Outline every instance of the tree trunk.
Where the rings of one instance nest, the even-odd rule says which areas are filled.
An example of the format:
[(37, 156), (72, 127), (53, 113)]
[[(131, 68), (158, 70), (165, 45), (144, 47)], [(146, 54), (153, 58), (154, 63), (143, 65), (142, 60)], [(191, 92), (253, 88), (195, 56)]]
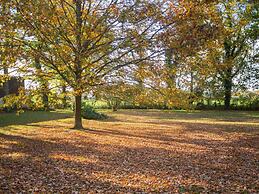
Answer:
[(37, 73), (38, 81), (40, 82), (41, 92), (42, 101), (44, 106), (44, 108), (46, 111), (50, 109), (49, 106), (48, 88), (48, 81), (44, 79), (45, 78), (41, 75), (43, 70), (42, 71), (42, 66), (40, 62), (40, 59), (37, 55), (35, 58), (35, 67), (37, 71)]
[(115, 112), (117, 111), (117, 105), (116, 104), (112, 106), (112, 111)]
[(211, 104), (211, 98), (208, 98), (207, 101), (207, 105), (210, 106)]
[[(230, 108), (231, 95), (232, 89), (232, 69), (233, 71), (232, 66), (229, 66), (228, 68), (224, 70), (224, 77), (223, 81), (224, 87), (224, 105), (226, 110), (229, 110)], [(227, 39), (224, 43), (225, 55), (225, 62), (230, 63), (228, 62), (233, 62), (233, 53), (231, 52), (232, 48), (231, 49), (231, 44)]]
[(43, 92), (42, 96), (43, 94), (42, 98), (44, 106), (44, 108), (46, 111), (50, 110), (49, 104), (49, 100), (48, 95), (46, 92)]
[[(4, 84), (3, 86), (5, 95), (9, 95), (9, 86), (10, 88), (9, 84), (9, 80), (7, 80)], [(8, 73), (8, 68), (6, 67), (4, 67), (4, 75), (7, 75), (8, 77), (9, 71)]]
[(66, 109), (68, 107), (67, 102), (67, 95), (66, 86), (64, 83), (62, 86), (62, 92), (63, 96), (62, 101), (63, 109)]
[(224, 80), (224, 90), (225, 96), (224, 101), (225, 109), (228, 110), (230, 109), (230, 104), (232, 93), (232, 78), (229, 76), (227, 76)]
[[(82, 68), (81, 62), (82, 42), (82, 0), (74, 0), (75, 5), (76, 23), (75, 27), (76, 33), (76, 49), (77, 51), (75, 53), (75, 66), (76, 72), (75, 70), (75, 75), (77, 86), (81, 85), (81, 77), (83, 69)], [(83, 129), (82, 123), (81, 110), (82, 94), (79, 94), (75, 96), (75, 118), (74, 129)], [(74, 88), (76, 92), (80, 91), (81, 93), (82, 89), (83, 88), (79, 87), (78, 88)]]
[(175, 72), (171, 71), (176, 69), (176, 61), (173, 60), (173, 49), (171, 48), (167, 49), (166, 48), (165, 55), (165, 61), (168, 68), (170, 72), (169, 73), (169, 80), (167, 82), (169, 88), (173, 88), (176, 87), (176, 77)]
[(75, 96), (75, 120), (74, 129), (83, 129), (82, 122), (81, 111), (81, 107), (82, 95), (78, 95), (80, 96)]
[(48, 83), (45, 79), (44, 81), (44, 78), (41, 78), (41, 82), (42, 94), (42, 99), (45, 111), (46, 111), (50, 110), (49, 103), (49, 95), (48, 97), (49, 89)]

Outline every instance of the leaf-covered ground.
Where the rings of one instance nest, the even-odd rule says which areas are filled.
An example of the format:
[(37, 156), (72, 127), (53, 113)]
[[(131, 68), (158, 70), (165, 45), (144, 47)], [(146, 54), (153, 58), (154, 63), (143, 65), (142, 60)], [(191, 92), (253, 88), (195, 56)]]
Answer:
[(59, 112), (45, 113), (26, 113), (20, 117), (10, 114), (0, 114), (0, 193), (25, 192), (62, 192), (69, 193), (73, 192), (94, 193), (229, 193), (259, 193), (259, 114), (254, 112), (195, 112), (191, 113), (185, 112), (129, 110), (122, 110), (115, 113), (109, 113), (110, 119), (102, 121), (84, 121), (84, 126), (90, 129), (82, 131), (71, 130), (73, 120), (71, 114)]

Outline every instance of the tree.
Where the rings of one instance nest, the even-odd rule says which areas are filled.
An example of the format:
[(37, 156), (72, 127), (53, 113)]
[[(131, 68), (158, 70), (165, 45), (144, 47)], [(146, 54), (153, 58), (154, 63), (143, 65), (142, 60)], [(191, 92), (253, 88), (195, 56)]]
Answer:
[(10, 17), (11, 13), (10, 8), (10, 4), (8, 1), (2, 0), (0, 2), (0, 54), (0, 73), (1, 71), (0, 80), (0, 85), (1, 85), (5, 82), (4, 88), (6, 96), (8, 93), (9, 95), (9, 89), (8, 82), (6, 82), (10, 77), (9, 76), (9, 68), (14, 65), (14, 57), (13, 59), (14, 54), (13, 49), (12, 38), (15, 32), (14, 23), (12, 18)]
[(230, 103), (232, 94), (233, 86), (233, 80), (238, 77), (239, 74), (245, 73), (247, 72), (242, 71), (251, 63), (250, 59), (252, 56), (252, 49), (253, 42), (256, 38), (255, 34), (258, 29), (258, 23), (256, 23), (255, 13), (259, 11), (256, 7), (255, 3), (248, 1), (244, 0), (240, 1), (232, 0), (227, 1), (220, 1), (219, 6), (219, 13), (222, 19), (222, 24), (223, 28), (222, 35), (215, 40), (218, 42), (218, 48), (213, 48), (212, 55), (221, 81), (223, 85), (224, 89), (224, 99), (225, 109), (230, 109)]
[[(49, 99), (48, 95), (49, 91), (49, 87), (48, 80), (44, 75), (41, 62), (40, 63), (40, 59), (37, 55), (35, 58), (34, 64), (36, 71), (36, 78), (39, 83), (39, 88), (41, 92), (41, 96), (44, 107), (45, 110), (49, 110)], [(45, 74), (47, 74), (46, 72)]]
[[(139, 57), (136, 52), (140, 48), (152, 48), (155, 40), (164, 27), (159, 26), (160, 8), (163, 4), (158, 1), (133, 1), (113, 0), (105, 1), (99, 0), (95, 1), (83, 0), (62, 0), (58, 1), (46, 0), (38, 0), (34, 1), (22, 0), (13, 0), (14, 4), (13, 9), (17, 11), (18, 17), (18, 21), (23, 30), (29, 32), (26, 39), (17, 39), (29, 48), (32, 53), (39, 56), (43, 64), (55, 71), (73, 89), (75, 98), (75, 123), (74, 128), (78, 129), (82, 128), (81, 109), (81, 98), (83, 93), (92, 87), (103, 83), (104, 78), (120, 68), (138, 63), (155, 55), (158, 51), (153, 48), (147, 55)], [(40, 50), (35, 47), (35, 40), (44, 44)]]
[[(183, 99), (186, 99), (186, 95), (189, 91), (189, 102), (194, 101), (195, 97), (201, 94), (202, 92), (196, 81), (200, 75), (199, 69), (205, 69), (204, 63), (200, 63), (199, 55), (201, 57), (206, 49), (208, 42), (218, 36), (221, 29), (220, 20), (217, 9), (217, 5), (218, 1), (189, 1), (170, 1), (169, 6), (171, 11), (166, 13), (165, 19), (163, 20), (164, 24), (172, 23), (173, 20), (174, 25), (170, 25), (164, 32), (162, 43), (165, 48), (164, 67), (164, 74), (163, 78), (168, 90), (163, 92), (171, 107), (173, 107), (173, 103), (178, 106), (183, 102)], [(186, 108), (186, 101), (184, 105)]]
[(118, 81), (110, 84), (107, 84), (97, 88), (94, 92), (94, 96), (99, 100), (103, 100), (106, 101), (109, 107), (112, 108), (113, 111), (117, 111), (119, 107), (122, 102), (126, 102), (132, 104), (133, 104), (134, 100), (134, 96), (135, 97), (137, 93), (136, 88), (135, 86), (131, 84), (125, 83), (122, 81)]

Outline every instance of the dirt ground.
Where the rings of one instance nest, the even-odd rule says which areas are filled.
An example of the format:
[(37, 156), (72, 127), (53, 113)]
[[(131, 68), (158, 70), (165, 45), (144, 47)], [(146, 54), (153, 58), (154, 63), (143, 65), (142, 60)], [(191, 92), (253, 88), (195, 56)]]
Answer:
[(84, 126), (89, 128), (81, 131), (71, 130), (73, 119), (65, 117), (57, 120), (46, 119), (42, 121), (14, 124), (7, 124), (0, 126), (0, 193), (43, 192), (75, 193), (79, 192), (86, 193), (245, 193), (259, 193), (259, 118), (257, 114), (228, 112), (224, 113), (201, 112), (197, 113), (161, 111), (152, 110), (148, 111), (140, 110), (121, 110), (115, 113), (108, 113), (109, 119), (101, 121), (84, 121)]

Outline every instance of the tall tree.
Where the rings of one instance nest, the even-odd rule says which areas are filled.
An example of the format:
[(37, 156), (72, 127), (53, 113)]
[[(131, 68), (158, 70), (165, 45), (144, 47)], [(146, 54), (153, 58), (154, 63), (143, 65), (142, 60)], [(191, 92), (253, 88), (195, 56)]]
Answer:
[(224, 95), (225, 109), (230, 109), (230, 105), (232, 93), (235, 86), (241, 86), (240, 81), (242, 81), (241, 77), (245, 77), (247, 81), (252, 75), (256, 75), (256, 70), (255, 66), (256, 54), (254, 45), (256, 45), (256, 40), (258, 40), (258, 21), (256, 18), (258, 15), (258, 4), (252, 1), (242, 0), (243, 1), (229, 0), (227, 1), (217, 1), (213, 6), (218, 19), (216, 20), (210, 20), (210, 22), (218, 26), (218, 33), (207, 41), (202, 44), (199, 50), (201, 50), (194, 55), (190, 55), (194, 58), (185, 57), (189, 62), (187, 63), (194, 63), (193, 67), (198, 76), (197, 75), (196, 84), (202, 88), (207, 87), (207, 90), (217, 95), (217, 97)]
[[(74, 128), (78, 129), (82, 128), (81, 109), (81, 104), (82, 94), (90, 88), (97, 85), (102, 84), (103, 80), (114, 71), (131, 64), (136, 64), (156, 54), (157, 50), (153, 48), (147, 55), (140, 57), (132, 54), (140, 48), (151, 48), (156, 38), (163, 29), (159, 24), (159, 18), (161, 14), (159, 11), (162, 4), (160, 1), (135, 1), (111, 0), (107, 1), (99, 0), (94, 1), (90, 0), (62, 0), (58, 1), (48, 0), (13, 0), (14, 4), (14, 9), (18, 14), (18, 19), (24, 31), (29, 31), (30, 36), (25, 40), (18, 40), (27, 46), (34, 55), (39, 55), (43, 63), (60, 75), (69, 86), (73, 88), (75, 99), (75, 123)], [(44, 44), (41, 50), (36, 49), (33, 43), (35, 40)]]
[(16, 63), (21, 56), (23, 50), (21, 49), (20, 48), (20, 44), (16, 44), (14, 41), (14, 37), (16, 37), (19, 33), (19, 37), (24, 35), (18, 31), (17, 28), (17, 23), (15, 19), (16, 15), (16, 11), (15, 13), (13, 9), (12, 10), (13, 2), (6, 0), (0, 0), (0, 85), (4, 83), (5, 81), (5, 93), (8, 94), (9, 92), (9, 88), (7, 80), (11, 79), (10, 78), (10, 75), (14, 73), (15, 70), (16, 72), (19, 68)]
[[(49, 99), (48, 95), (49, 91), (49, 86), (48, 81), (44, 75), (44, 70), (42, 68), (42, 64), (41, 64), (39, 56), (36, 56), (34, 61), (34, 65), (36, 70), (36, 78), (39, 83), (39, 87), (43, 104), (45, 110), (49, 110)], [(45, 73), (46, 75), (46, 72)]]
[(214, 55), (217, 71), (219, 72), (219, 76), (224, 88), (224, 103), (226, 109), (230, 109), (230, 105), (233, 87), (234, 83), (233, 84), (234, 79), (238, 77), (238, 75), (242, 73), (247, 73), (243, 71), (251, 62), (250, 59), (252, 54), (251, 50), (253, 49), (253, 42), (258, 36), (258, 21), (256, 18), (258, 13), (258, 5), (257, 5), (251, 1), (244, 0), (240, 1), (234, 0), (227, 1), (220, 1), (219, 6), (219, 12), (221, 16), (222, 20), (223, 32), (221, 37), (217, 40), (220, 44), (218, 48), (218, 54)]
[(8, 52), (10, 52), (10, 43), (9, 39), (4, 35), (10, 34), (13, 32), (13, 28), (12, 27), (10, 28), (8, 24), (11, 20), (9, 16), (10, 14), (10, 9), (9, 5), (7, 1), (1, 0), (0, 3), (0, 27), (0, 71), (2, 71), (1, 73), (0, 80), (1, 78), (0, 84), (2, 84), (5, 82), (4, 89), (6, 96), (9, 92), (8, 91), (9, 89), (8, 82), (6, 82), (7, 79), (8, 81), (8, 73), (9, 75), (8, 69), (9, 65), (8, 60), (8, 56), (9, 58)]
[[(210, 40), (216, 38), (220, 31), (219, 23), (220, 19), (216, 8), (218, 1), (190, 1), (184, 0), (182, 1), (170, 1), (168, 5), (170, 8), (170, 12), (167, 12), (164, 20), (162, 21), (166, 24), (174, 21), (174, 25), (172, 25), (166, 30), (162, 41), (165, 48), (165, 75), (166, 79), (165, 82), (168, 87), (168, 92), (165, 93), (172, 98), (178, 96), (182, 99), (182, 95), (178, 95), (179, 89), (185, 91), (189, 88), (190, 97), (189, 101), (193, 101), (194, 97), (194, 93), (200, 93), (196, 85), (194, 77), (198, 77), (198, 66), (196, 60), (196, 56), (202, 56), (202, 53)], [(170, 94), (170, 92), (174, 92), (176, 94)], [(203, 68), (201, 65), (199, 68)]]

